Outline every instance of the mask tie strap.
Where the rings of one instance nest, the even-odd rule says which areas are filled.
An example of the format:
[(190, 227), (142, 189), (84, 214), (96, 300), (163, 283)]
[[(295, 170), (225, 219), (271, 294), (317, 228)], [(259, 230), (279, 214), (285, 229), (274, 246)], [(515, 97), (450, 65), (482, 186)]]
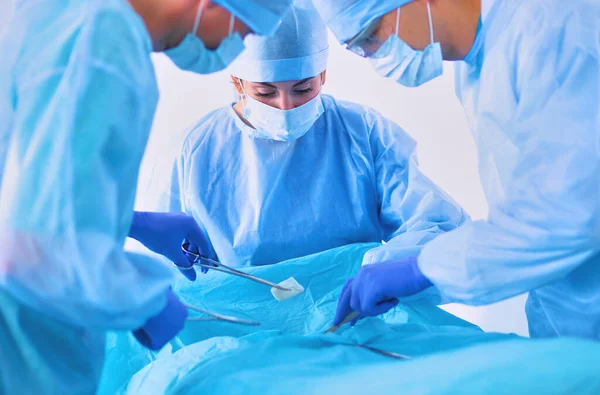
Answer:
[(399, 36), (399, 31), (400, 13), (400, 6), (397, 10), (396, 26), (395, 31), (396, 36)]
[(230, 35), (232, 34), (234, 30), (235, 20), (235, 16), (232, 14), (231, 13), (229, 29), (228, 35)]
[(198, 10), (196, 16), (194, 26), (192, 32), (192, 34), (197, 35), (197, 32), (199, 28), (200, 21), (203, 11), (204, 8), (203, 5), (204, 2), (201, 0), (198, 6)]
[(427, 1), (427, 6), (429, 23), (430, 31), (430, 40), (433, 45), (434, 42), (434, 35), (432, 19), (432, 15), (429, 1)]
[(244, 109), (244, 113), (246, 109), (246, 101), (248, 96), (244, 89), (242, 80), (236, 77), (242, 91), (242, 102)]

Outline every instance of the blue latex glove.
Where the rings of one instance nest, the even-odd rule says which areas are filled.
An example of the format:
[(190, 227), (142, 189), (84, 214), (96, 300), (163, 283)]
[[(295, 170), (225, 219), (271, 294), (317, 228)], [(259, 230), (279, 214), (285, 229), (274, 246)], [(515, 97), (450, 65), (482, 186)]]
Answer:
[(140, 328), (134, 331), (133, 334), (140, 343), (151, 350), (158, 351), (183, 329), (188, 313), (187, 309), (170, 289), (167, 293), (167, 303), (164, 309), (157, 315), (151, 318)]
[(334, 325), (341, 323), (347, 315), (354, 311), (361, 313), (358, 319), (368, 316), (374, 316), (382, 314), (396, 306), (399, 302), (397, 298), (415, 294), (433, 285), (421, 272), (418, 266), (416, 256), (406, 259), (373, 264), (362, 267), (356, 277), (348, 280), (343, 287), (338, 304), (334, 321)]
[(171, 260), (188, 279), (193, 281), (197, 278), (192, 263), (195, 258), (184, 253), (181, 248), (183, 243), (190, 246), (190, 250), (199, 253), (212, 259), (217, 260), (209, 240), (197, 223), (194, 218), (184, 213), (134, 212), (132, 224), (129, 236), (139, 241), (150, 250), (166, 257)]

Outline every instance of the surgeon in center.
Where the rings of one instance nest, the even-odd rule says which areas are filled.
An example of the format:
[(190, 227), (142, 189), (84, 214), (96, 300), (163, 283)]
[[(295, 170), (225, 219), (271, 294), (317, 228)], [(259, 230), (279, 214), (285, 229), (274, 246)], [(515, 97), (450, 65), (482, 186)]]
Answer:
[(469, 220), (464, 210), (421, 172), (418, 167), (415, 141), (397, 125), (370, 108), (337, 99), (321, 92), (326, 81), (328, 49), (327, 29), (309, 0), (296, 3), (274, 35), (268, 39), (247, 37), (245, 51), (230, 69), (233, 83), (240, 97), (237, 102), (214, 111), (202, 118), (189, 132), (174, 166), (170, 188), (161, 192), (159, 210), (189, 213), (203, 226), (219, 259), (233, 266), (267, 265), (357, 242), (389, 242), (368, 252), (364, 258), (366, 262), (411, 256), (419, 251), (421, 245)]

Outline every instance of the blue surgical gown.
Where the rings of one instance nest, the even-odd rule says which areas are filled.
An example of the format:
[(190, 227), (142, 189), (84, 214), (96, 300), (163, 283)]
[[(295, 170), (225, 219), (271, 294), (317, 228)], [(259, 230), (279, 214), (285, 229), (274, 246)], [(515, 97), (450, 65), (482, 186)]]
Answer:
[(471, 53), (456, 68), (456, 83), (458, 96), (464, 107), (473, 136), (477, 144), (480, 176), (490, 209), (487, 220), (475, 221), (436, 239), (425, 247), (419, 259), (420, 268), (450, 300), (476, 305), (490, 303), (530, 291), (526, 308), (531, 336), (540, 337), (568, 335), (600, 339), (600, 10), (597, 2), (580, 0), (514, 0), (492, 1), (483, 1), (483, 23)]
[(0, 264), (0, 393), (92, 393), (100, 371), (105, 329), (135, 329), (163, 308), (172, 271), (161, 262), (139, 255), (124, 253), (123, 245), (130, 227), (139, 167), (148, 137), (158, 97), (154, 71), (151, 61), (152, 43), (143, 22), (125, 0), (82, 1), (78, 0), (34, 0), (18, 2), (11, 22), (0, 41)]
[[(415, 141), (398, 126), (371, 109), (323, 95), (324, 113), (304, 136), (292, 143), (249, 137), (250, 128), (242, 122), (231, 106), (214, 111), (198, 122), (188, 135), (174, 169), (170, 188), (161, 196), (161, 209), (187, 212), (203, 225), (220, 259), (229, 264), (238, 266), (271, 264), (357, 242), (391, 242), (367, 253), (364, 261), (371, 262), (417, 254), (424, 243), (462, 224), (468, 217), (458, 205), (418, 169)], [(392, 242), (395, 247), (392, 255), (387, 248)]]

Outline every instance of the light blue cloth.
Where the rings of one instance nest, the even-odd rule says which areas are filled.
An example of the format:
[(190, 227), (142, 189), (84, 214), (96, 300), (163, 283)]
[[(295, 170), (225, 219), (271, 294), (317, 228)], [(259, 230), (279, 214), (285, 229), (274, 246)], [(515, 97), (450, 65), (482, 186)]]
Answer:
[(277, 31), (272, 37), (249, 36), (245, 39), (246, 50), (237, 58), (228, 70), (231, 74), (246, 81), (257, 82), (273, 82), (301, 80), (317, 76), (327, 68), (328, 50), (328, 34), (327, 29), (310, 0), (296, 0)]
[(517, 0), (491, 1), (483, 1), (483, 24), (472, 52), (456, 69), (457, 94), (464, 106), (472, 133), (477, 145), (481, 180), (490, 207), (488, 219), (473, 222), (433, 241), (425, 247), (419, 259), (420, 269), (452, 300), (475, 305), (490, 303), (532, 290), (527, 305), (530, 334), (536, 337), (571, 335), (600, 339), (600, 172), (599, 140), (600, 136), (600, 12), (597, 2), (580, 0), (566, 2), (557, 0)]
[[(192, 283), (182, 278), (175, 283), (174, 289), (184, 301), (213, 311), (258, 320), (262, 326), (250, 327), (217, 322), (189, 322), (179, 338), (159, 354), (147, 360), (148, 366), (129, 379), (129, 394), (193, 394), (210, 387), (210, 394), (253, 393), (339, 393), (335, 390), (323, 391), (334, 385), (364, 389), (373, 383), (376, 369), (384, 369), (376, 381), (381, 390), (396, 393), (405, 381), (409, 393), (431, 393), (437, 390), (488, 393), (515, 393), (520, 388), (538, 388), (543, 393), (563, 393), (578, 389), (592, 391), (600, 387), (597, 366), (600, 356), (600, 345), (588, 341), (559, 340), (536, 342), (511, 335), (488, 333), (430, 304), (422, 302), (401, 305), (384, 316), (362, 320), (354, 328), (345, 325), (334, 334), (321, 334), (331, 325), (338, 297), (345, 280), (360, 269), (363, 254), (378, 244), (358, 244), (339, 248), (314, 255), (267, 266), (244, 268), (247, 272), (277, 282), (292, 276), (307, 289), (304, 293), (280, 303), (271, 296), (269, 288), (235, 276), (212, 272)], [(109, 350), (106, 373), (122, 374), (135, 364), (141, 369), (143, 356), (123, 348)], [(412, 361), (398, 361), (354, 346), (365, 345), (410, 356)], [(106, 393), (123, 393), (122, 389)]]
[(388, 0), (384, 1), (364, 0), (313, 0), (314, 4), (322, 18), (332, 31), (339, 42), (343, 45), (356, 36), (369, 25), (369, 23), (395, 9), (403, 6), (415, 0)]
[[(473, 337), (463, 333), (452, 334), (466, 347), (419, 357), (409, 361), (399, 361), (353, 346), (355, 337), (341, 330), (339, 335), (317, 335), (305, 337), (266, 332), (240, 339), (221, 337), (195, 344), (178, 352), (170, 358), (158, 360), (132, 378), (126, 395), (143, 395), (198, 394), (209, 388), (212, 395), (259, 394), (385, 394), (501, 394), (531, 393), (536, 394), (597, 394), (600, 389), (600, 380), (597, 373), (600, 351), (600, 344), (577, 339), (527, 340), (523, 339), (499, 341), (500, 335), (490, 335), (489, 343), (468, 347)], [(413, 332), (414, 328), (399, 326), (363, 325), (354, 332), (372, 333), (385, 330), (366, 344), (390, 351), (401, 352), (406, 349), (431, 350), (437, 348), (437, 341), (445, 338), (441, 332)]]
[[(150, 59), (151, 43), (142, 21), (124, 1), (87, 2), (63, 0), (23, 2), (16, 10), (12, 25), (0, 44), (2, 51), (0, 103), (4, 114), (0, 124), (0, 133), (8, 143), (7, 154), (0, 159), (4, 169), (0, 191), (0, 284), (22, 302), (62, 319), (86, 326), (110, 328), (134, 328), (159, 311), (166, 301), (164, 296), (171, 279), (171, 271), (160, 262), (123, 251), (123, 243), (129, 232), (139, 166), (148, 137), (158, 98), (154, 70)], [(51, 45), (39, 37), (55, 37)], [(38, 11), (41, 3), (45, 13)]]
[[(242, 278), (213, 271), (199, 276), (197, 282), (190, 282), (181, 276), (176, 281), (172, 288), (184, 302), (207, 310), (261, 322), (260, 326), (244, 326), (221, 322), (188, 322), (176, 339), (159, 353), (152, 353), (140, 347), (129, 333), (109, 333), (107, 344), (107, 359), (99, 394), (114, 394), (129, 381), (134, 374), (152, 361), (171, 357), (172, 353), (184, 347), (218, 336), (237, 338), (253, 334), (273, 331), (284, 334), (309, 335), (321, 333), (331, 326), (341, 288), (346, 280), (359, 270), (364, 254), (377, 247), (378, 243), (367, 243), (346, 246), (316, 254), (270, 265), (244, 268), (246, 272), (274, 282), (280, 282), (292, 276), (305, 288), (306, 292), (280, 303), (270, 294), (270, 287), (252, 282)], [(445, 334), (437, 340), (437, 349), (459, 347), (465, 339), (456, 341), (456, 334), (465, 334), (473, 342), (505, 337), (496, 335), (485, 335), (476, 327), (447, 313), (433, 305), (419, 300), (410, 305), (402, 305), (384, 316), (385, 322), (414, 325), (410, 332), (434, 331), (436, 327), (445, 327), (439, 330)], [(382, 318), (373, 318), (368, 320), (379, 322)]]
[(249, 27), (258, 35), (267, 36), (272, 35), (278, 27), (293, 1), (294, 0), (214, 0), (215, 3), (228, 10)]
[(173, 172), (170, 189), (160, 192), (159, 211), (183, 211), (191, 215), (204, 226), (220, 260), (231, 266), (266, 265), (356, 242), (390, 242), (368, 253), (364, 261), (370, 262), (416, 255), (420, 252), (421, 246), (441, 233), (454, 229), (469, 218), (463, 210), (418, 169), (415, 141), (398, 126), (371, 109), (323, 95), (324, 113), (304, 136), (290, 143), (247, 137), (253, 131), (239, 119), (231, 107), (222, 108), (207, 115), (190, 131)]
[(95, 394), (101, 373), (105, 350), (104, 343), (105, 335), (103, 331), (79, 328), (56, 320), (26, 306), (14, 298), (0, 287), (0, 394)]
[[(76, 380), (85, 380), (87, 389), (95, 385), (92, 375), (77, 375), (74, 369), (81, 361), (64, 348), (66, 343), (82, 351), (104, 346), (98, 330), (110, 328), (135, 329), (163, 308), (172, 276), (171, 270), (160, 262), (141, 255), (125, 254), (123, 244), (129, 231), (139, 166), (149, 133), (158, 97), (154, 71), (150, 57), (152, 46), (143, 22), (125, 1), (33, 0), (18, 3), (11, 23), (0, 41), (0, 145), (3, 150), (0, 154), (0, 288), (13, 301), (9, 304), (0, 303), (0, 326), (5, 328), (2, 334), (2, 356), (23, 354), (32, 368), (17, 363), (10, 368), (14, 374), (21, 367), (23, 380), (17, 385), (12, 381), (0, 383), (1, 393), (36, 393), (36, 384), (46, 379), (49, 388), (61, 388), (61, 393), (78, 393)], [(39, 311), (37, 319), (11, 320), (11, 311)], [(102, 357), (90, 352), (85, 366), (102, 364)], [(3, 359), (0, 370), (15, 362)], [(49, 317), (65, 323), (54, 325)], [(30, 348), (36, 350), (37, 355), (28, 354)]]

